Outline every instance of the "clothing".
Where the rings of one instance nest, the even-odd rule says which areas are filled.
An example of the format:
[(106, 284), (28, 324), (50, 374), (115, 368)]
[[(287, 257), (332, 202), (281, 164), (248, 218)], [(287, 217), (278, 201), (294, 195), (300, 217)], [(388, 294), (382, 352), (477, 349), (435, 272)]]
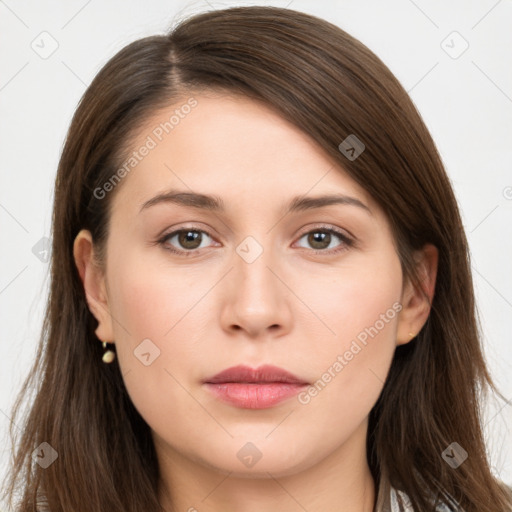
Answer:
[[(415, 512), (410, 503), (408, 496), (404, 492), (394, 489), (392, 486), (390, 489), (389, 501), (386, 509), (385, 505), (383, 512)], [(449, 508), (446, 504), (441, 504), (436, 507), (436, 512), (451, 512), (455, 509)], [(454, 510), (460, 510), (460, 512), (464, 512), (461, 508), (457, 508)], [(454, 503), (455, 507), (457, 505)]]

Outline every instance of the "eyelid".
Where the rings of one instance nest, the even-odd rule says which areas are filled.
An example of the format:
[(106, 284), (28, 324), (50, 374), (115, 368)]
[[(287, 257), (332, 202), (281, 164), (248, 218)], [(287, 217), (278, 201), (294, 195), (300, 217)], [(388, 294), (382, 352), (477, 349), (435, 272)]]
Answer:
[(305, 228), (303, 230), (301, 229), (298, 236), (301, 237), (304, 235), (316, 230), (320, 231), (323, 230), (327, 231), (332, 232), (344, 238), (355, 242), (356, 238), (348, 230), (340, 228), (334, 225), (325, 223), (316, 223), (318, 224), (309, 225)]
[(179, 224), (175, 227), (171, 228), (167, 228), (160, 233), (162, 234), (157, 235), (156, 243), (162, 240), (167, 239), (172, 235), (174, 235), (182, 231), (186, 231), (188, 230), (201, 232), (207, 234), (210, 238), (215, 239), (216, 237), (210, 233), (214, 230), (211, 230), (208, 226), (207, 228), (196, 225), (187, 225), (189, 223)]

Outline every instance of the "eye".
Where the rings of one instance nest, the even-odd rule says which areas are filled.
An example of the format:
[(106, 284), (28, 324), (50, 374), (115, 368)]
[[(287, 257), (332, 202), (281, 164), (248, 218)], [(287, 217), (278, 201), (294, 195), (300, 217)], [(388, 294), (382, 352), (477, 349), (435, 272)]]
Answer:
[[(206, 231), (193, 228), (181, 228), (165, 235), (156, 242), (160, 244), (168, 251), (187, 257), (194, 255), (197, 250), (202, 249), (209, 246), (208, 239), (214, 240)], [(315, 253), (321, 253), (334, 254), (347, 249), (354, 245), (354, 240), (347, 235), (331, 227), (321, 227), (309, 231), (305, 233), (299, 238), (299, 242), (305, 238), (306, 242)], [(303, 246), (299, 244), (299, 247), (308, 248)]]
[[(205, 237), (211, 239), (210, 235), (205, 231), (196, 229), (179, 229), (165, 235), (159, 242), (172, 252), (178, 253), (182, 254), (206, 247), (209, 244), (203, 244)], [(175, 244), (179, 246), (177, 248)]]
[[(329, 227), (330, 228), (318, 228), (310, 231), (301, 236), (299, 240), (306, 239), (306, 243), (316, 252), (321, 252), (336, 253), (346, 249), (354, 244), (353, 240), (343, 233), (333, 228)], [(342, 243), (336, 244), (336, 239)]]

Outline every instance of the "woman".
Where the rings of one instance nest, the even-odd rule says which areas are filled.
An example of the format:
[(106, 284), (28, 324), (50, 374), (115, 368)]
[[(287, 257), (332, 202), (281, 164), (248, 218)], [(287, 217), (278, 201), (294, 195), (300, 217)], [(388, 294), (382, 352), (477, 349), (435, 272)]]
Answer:
[(16, 454), (8, 491), (22, 491), (17, 511), (194, 511), (329, 510), (360, 511), (430, 510), (511, 511), (511, 494), (490, 474), (480, 422), (481, 391), (494, 387), (484, 362), (477, 329), (467, 244), (454, 195), (432, 139), (407, 94), (384, 64), (361, 43), (328, 22), (299, 12), (271, 7), (240, 7), (193, 16), (166, 35), (145, 38), (126, 46), (104, 66), (84, 95), (72, 122), (56, 176), (51, 294), (38, 358), (19, 400), (35, 385), (36, 393)]

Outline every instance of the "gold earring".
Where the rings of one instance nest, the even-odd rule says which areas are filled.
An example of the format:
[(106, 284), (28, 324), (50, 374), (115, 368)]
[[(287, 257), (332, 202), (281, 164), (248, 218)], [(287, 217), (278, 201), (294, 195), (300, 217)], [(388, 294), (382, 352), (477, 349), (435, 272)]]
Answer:
[(102, 357), (103, 362), (108, 364), (113, 362), (115, 358), (115, 352), (111, 350), (106, 350), (107, 348), (107, 342), (102, 342), (103, 347), (105, 351)]
[(414, 336), (415, 335), (411, 332), (408, 333), (410, 338), (413, 338)]

